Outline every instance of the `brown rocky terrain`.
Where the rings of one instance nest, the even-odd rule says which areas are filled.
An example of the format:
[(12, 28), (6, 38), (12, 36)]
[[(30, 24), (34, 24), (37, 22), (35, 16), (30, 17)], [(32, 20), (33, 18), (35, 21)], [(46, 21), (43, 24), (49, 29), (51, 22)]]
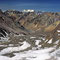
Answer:
[[(20, 25), (17, 20), (16, 22), (13, 18), (15, 17), (11, 16), (13, 17), (9, 16), (7, 16), (7, 14), (2, 12), (0, 9), (0, 29), (1, 31), (5, 30), (7, 33), (11, 33), (20, 34), (21, 33), (26, 34), (26, 32), (27, 28), (26, 30), (22, 25)], [(25, 30), (25, 31), (23, 30), (24, 28)], [(22, 28), (23, 28), (23, 29), (22, 30)]]
[[(47, 39), (55, 38), (53, 40), (57, 37), (54, 36), (59, 32), (56, 33), (56, 31), (60, 29), (57, 28), (60, 28), (58, 25), (60, 24), (60, 15), (57, 11), (56, 13), (52, 12), (44, 12), (40, 14), (41, 13), (33, 12), (32, 13), (30, 12), (26, 13), (14, 10), (8, 10), (4, 12), (3, 13), (0, 9), (0, 32), (6, 35), (4, 32), (5, 31), (10, 34), (11, 33), (15, 34), (13, 33), (18, 34), (27, 34), (31, 35), (29, 34), (34, 35), (44, 35), (46, 38)], [(0, 34), (1, 36), (3, 35), (1, 34)], [(60, 40), (60, 37), (59, 38)]]
[[(49, 55), (54, 52), (58, 49), (60, 48), (60, 13), (58, 12), (54, 13), (56, 12), (22, 12), (14, 10), (8, 10), (4, 12), (1, 10), (0, 11), (0, 55), (5, 57), (6, 56), (7, 58), (7, 56), (13, 60), (16, 60), (12, 58), (17, 55), (14, 54), (18, 53), (16, 54), (20, 54), (17, 56), (21, 57), (21, 58), (18, 59), (16, 58), (18, 60), (22, 59), (20, 60), (25, 60), (29, 59), (28, 60), (32, 58), (35, 59), (36, 57), (35, 55), (38, 54), (40, 54), (36, 56), (40, 57), (38, 56), (40, 56), (41, 53), (38, 52), (41, 52), (41, 49), (45, 49), (46, 48), (50, 49), (52, 46), (53, 50), (50, 51), (49, 49)], [(59, 60), (54, 56), (55, 55), (51, 56), (52, 57), (47, 60)], [(28, 56), (26, 58), (25, 55), (23, 56), (25, 57), (22, 57), (20, 56), (24, 54), (26, 54), (26, 52)], [(56, 52), (56, 56), (59, 56), (60, 57), (59, 50), (57, 54)], [(36, 52), (32, 53), (34, 51)], [(34, 55), (32, 55), (33, 53)], [(30, 52), (31, 50), (31, 53)]]
[[(40, 13), (37, 13), (37, 12), (32, 12), (32, 13), (31, 12), (25, 13), (24, 12), (16, 11), (16, 10), (7, 10), (7, 11), (3, 12), (0, 10), (0, 28), (2, 30), (2, 29), (10, 33), (16, 33), (16, 34), (24, 33), (24, 34), (34, 34), (35, 32), (36, 34), (39, 33), (39, 34), (45, 34), (45, 33), (48, 33), (48, 31), (51, 32), (52, 30), (55, 30), (55, 27), (57, 27), (59, 25), (57, 24), (57, 26), (53, 24), (58, 22), (57, 21), (59, 22), (60, 21), (60, 14), (57, 12), (55, 13), (54, 12), (44, 12), (40, 14)], [(51, 26), (51, 27), (50, 26)], [(37, 32), (37, 33), (36, 32)]]

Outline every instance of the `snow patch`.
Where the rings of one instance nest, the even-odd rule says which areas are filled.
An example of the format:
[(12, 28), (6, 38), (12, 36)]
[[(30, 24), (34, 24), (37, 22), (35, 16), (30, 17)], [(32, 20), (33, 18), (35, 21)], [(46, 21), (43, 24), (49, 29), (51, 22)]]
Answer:
[(0, 56), (0, 60), (12, 60), (8, 57), (4, 56)]
[(13, 53), (15, 56), (11, 58), (12, 57), (0, 56), (0, 59), (3, 60), (48, 60), (52, 58), (53, 55), (54, 57), (53, 60), (54, 60), (54, 58), (58, 58), (56, 59), (59, 60), (60, 60), (60, 56), (57, 57), (56, 54), (56, 53), (60, 53), (60, 49), (52, 53), (48, 53), (54, 50), (56, 48), (52, 48), (51, 46), (51, 48), (47, 48), (39, 50), (31, 50), (18, 53)]
[(33, 39), (37, 37), (35, 37), (30, 37), (30, 39)]
[(42, 41), (40, 40), (36, 40), (35, 45), (40, 45), (38, 44)]
[(51, 58), (50, 54), (48, 53), (54, 49), (55, 48), (49, 48), (47, 49), (36, 50), (32, 50), (26, 51), (22, 53), (23, 52), (18, 53), (14, 53), (16, 56), (13, 57), (12, 60), (23, 60), (23, 58), (26, 60), (45, 60)]
[(60, 30), (57, 30), (57, 32), (60, 32)]
[(0, 38), (1, 38), (0, 41), (5, 42), (9, 40), (9, 37), (3, 37), (5, 38), (1, 37)]
[(29, 46), (30, 48), (30, 44), (25, 41), (24, 41), (22, 46), (14, 47), (9, 47), (2, 50), (1, 50), (0, 54), (4, 54), (9, 53), (16, 51), (20, 51), (28, 48)]
[(48, 42), (49, 44), (52, 43), (52, 39), (51, 38)]
[(54, 41), (54, 44), (58, 44), (59, 40), (58, 39), (55, 43)]

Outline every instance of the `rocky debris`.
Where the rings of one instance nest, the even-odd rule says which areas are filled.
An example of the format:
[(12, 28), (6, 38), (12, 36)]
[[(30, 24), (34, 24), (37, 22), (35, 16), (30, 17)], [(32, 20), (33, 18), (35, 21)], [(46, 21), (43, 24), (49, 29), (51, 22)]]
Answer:
[[(14, 12), (13, 10), (11, 11), (7, 10), (9, 11), (2, 12), (0, 9), (0, 51), (3, 51), (1, 52), (0, 53), (1, 54), (4, 56), (8, 56), (10, 57), (15, 56), (14, 53), (19, 53), (19, 56), (21, 52), (26, 54), (27, 51), (31, 52), (29, 51), (33, 50), (31, 51), (37, 51), (41, 49), (53, 47), (54, 48), (53, 50), (49, 52), (49, 55), (52, 51), (53, 53), (56, 49), (60, 48), (60, 15), (57, 11), (57, 13), (45, 12), (42, 13), (41, 11), (41, 14), (35, 12), (31, 13), (23, 13), (25, 12), (20, 13), (17, 11), (16, 10)], [(50, 59), (54, 60), (57, 59), (53, 57), (48, 60), (52, 60)], [(30, 46), (28, 48), (24, 49), (26, 46)], [(22, 51), (20, 47), (23, 46), (22, 50), (23, 49)], [(60, 52), (56, 53), (59, 55), (58, 53)], [(5, 36), (8, 35), (7, 37)], [(34, 55), (35, 57), (35, 52)], [(15, 13), (17, 12), (19, 13)], [(24, 42), (24, 46), (23, 44)], [(34, 56), (33, 58), (35, 58)], [(44, 50), (43, 51), (44, 53)]]
[(39, 15), (34, 12), (35, 13), (26, 13), (26, 16), (25, 14), (21, 17), (18, 18), (20, 19), (17, 19), (21, 25), (22, 25), (28, 29), (32, 30), (36, 30), (35, 31), (43, 27), (46, 27), (54, 23), (55, 22), (60, 20), (59, 14), (58, 16), (57, 14), (59, 13), (49, 13), (51, 12), (47, 13), (49, 12), (43, 13)]
[[(8, 17), (5, 13), (0, 13), (0, 28), (2, 32), (4, 29), (7, 33), (15, 33), (15, 34), (20, 34), (22, 31), (24, 34), (27, 34), (27, 31), (26, 31), (27, 29), (24, 31), (25, 28), (24, 29), (22, 29), (23, 26), (19, 25), (17, 22), (17, 21), (15, 22), (15, 21), (13, 21), (14, 20)], [(19, 25), (19, 26), (18, 26)]]
[[(36, 34), (35, 35), (39, 34), (37, 35), (42, 34), (46, 36), (47, 34), (49, 36), (51, 32), (52, 29), (54, 32), (55, 29), (53, 28), (57, 27), (58, 24), (57, 21), (59, 22), (60, 20), (60, 16), (58, 12), (55, 13), (51, 12), (44, 12), (40, 14), (39, 14), (36, 12), (30, 12), (26, 13), (14, 10), (8, 10), (4, 12), (3, 13), (0, 9), (1, 14), (0, 12), (0, 28), (4, 29), (5, 30), (10, 33), (13, 33), (20, 34), (21, 33), (34, 35), (32, 34)], [(57, 23), (57, 25), (55, 24), (53, 23)], [(50, 31), (48, 34), (49, 29)], [(56, 25), (56, 26), (55, 27), (55, 25)]]

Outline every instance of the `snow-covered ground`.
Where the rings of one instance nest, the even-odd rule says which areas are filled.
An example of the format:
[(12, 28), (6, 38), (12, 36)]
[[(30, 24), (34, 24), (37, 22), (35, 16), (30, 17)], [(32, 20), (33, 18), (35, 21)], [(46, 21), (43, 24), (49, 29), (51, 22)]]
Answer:
[[(58, 55), (60, 52), (59, 53), (60, 50), (58, 50), (52, 53), (48, 53), (54, 50), (56, 48), (51, 48), (53, 47), (49, 48), (38, 50), (31, 50), (22, 52), (16, 53), (12, 53), (16, 56), (12, 57), (8, 57), (0, 55), (0, 60), (50, 60), (48, 59), (52, 60), (50, 59), (54, 56), (53, 60), (55, 59), (60, 60), (60, 56), (56, 56), (56, 52)], [(7, 52), (9, 53), (11, 52), (8, 52), (9, 50)], [(3, 53), (6, 53), (6, 50), (5, 52)], [(16, 50), (15, 49), (15, 51), (16, 51)]]
[[(3, 60), (44, 60), (52, 58), (51, 57), (50, 53), (48, 53), (54, 49), (55, 48), (45, 48), (47, 49), (35, 50), (31, 50), (18, 53), (14, 53), (15, 56), (11, 58), (9, 57), (4, 56), (0, 56), (0, 59)], [(5, 49), (4, 52), (2, 52), (3, 50), (0, 52), (5, 54), (6, 53), (10, 53), (10, 52), (9, 48), (7, 52), (7, 49)], [(16, 52), (16, 49), (13, 49), (13, 52), (15, 50)]]
[(30, 48), (30, 44), (25, 41), (24, 41), (22, 46), (14, 47), (9, 47), (2, 50), (1, 50), (0, 54), (4, 54), (9, 53), (16, 51), (20, 51), (28, 48), (29, 46)]
[[(0, 50), (0, 60), (60, 60), (60, 48), (59, 49), (56, 49), (55, 47), (52, 46), (52, 47), (45, 47), (45, 48), (41, 48), (41, 46), (44, 44), (40, 45), (41, 42), (42, 42), (42, 40), (36, 39), (36, 40), (34, 40), (36, 37), (30, 37), (31, 40), (33, 39), (34, 41), (35, 41), (35, 44), (36, 46), (35, 47), (32, 46), (32, 44), (29, 43), (28, 41), (27, 41), (28, 39), (23, 41), (23, 42), (20, 42), (21, 39), (23, 38), (20, 39), (19, 42), (20, 42), (19, 44), (21, 43), (22, 45), (21, 46), (13, 46), (13, 44), (9, 44), (9, 46), (8, 45), (0, 45), (0, 47), (4, 47), (5, 46), (6, 48), (4, 48), (2, 50)], [(43, 39), (43, 42), (47, 42), (48, 44), (52, 44), (52, 39), (49, 40), (50, 41)], [(3, 54), (9, 54), (12, 53), (15, 56), (10, 57)], [(4, 41), (6, 42), (9, 41), (10, 41), (5, 39), (5, 40), (1, 40), (3, 43)], [(59, 40), (58, 41), (54, 42), (55, 45), (57, 45), (58, 44)], [(32, 46), (32, 49), (28, 49), (29, 48)], [(24, 37), (24, 36), (23, 36)], [(47, 42), (48, 41), (48, 42)], [(45, 43), (44, 43), (45, 44)], [(38, 48), (38, 49), (37, 49)], [(26, 49), (27, 49), (27, 50)]]

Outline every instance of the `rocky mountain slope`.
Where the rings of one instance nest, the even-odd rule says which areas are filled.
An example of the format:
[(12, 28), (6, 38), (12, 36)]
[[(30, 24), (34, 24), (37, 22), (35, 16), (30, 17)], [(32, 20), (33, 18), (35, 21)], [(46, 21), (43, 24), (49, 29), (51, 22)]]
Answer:
[[(60, 60), (60, 58), (57, 57), (60, 57), (60, 13), (58, 12), (54, 13), (56, 12), (45, 12), (41, 13), (33, 12), (32, 13), (30, 12), (26, 13), (14, 10), (8, 10), (4, 12), (3, 13), (0, 9), (0, 59), (3, 60), (4, 57), (4, 60)], [(45, 58), (42, 57), (44, 56)]]
[[(26, 31), (28, 29), (26, 29), (21, 25), (17, 22), (19, 21), (15, 21), (12, 17), (14, 16), (11, 17), (6, 15), (8, 14), (4, 13), (0, 10), (0, 28), (1, 32), (2, 32), (7, 31), (5, 32), (10, 33), (21, 34), (19, 33), (27, 34)], [(3, 31), (3, 30), (4, 30), (5, 31)]]
[[(58, 12), (54, 13), (54, 12), (44, 12), (40, 14), (40, 13), (37, 13), (37, 12), (28, 12), (28, 13), (24, 13), (24, 12), (16, 11), (16, 10), (7, 10), (8, 11), (3, 12), (0, 10), (0, 29), (1, 29), (1, 31), (3, 31), (3, 32), (5, 31), (9, 33), (15, 33), (15, 34), (20, 34), (21, 32), (22, 34), (36, 34), (37, 35), (37, 34), (45, 34), (45, 35), (48, 34), (48, 31), (50, 31), (51, 32), (52, 29), (54, 31), (55, 29), (54, 28), (58, 26), (58, 24), (60, 24), (60, 13), (58, 13)], [(57, 23), (57, 22), (59, 22)], [(3, 31), (3, 30), (5, 30)], [(55, 23), (56, 23), (56, 24)]]

